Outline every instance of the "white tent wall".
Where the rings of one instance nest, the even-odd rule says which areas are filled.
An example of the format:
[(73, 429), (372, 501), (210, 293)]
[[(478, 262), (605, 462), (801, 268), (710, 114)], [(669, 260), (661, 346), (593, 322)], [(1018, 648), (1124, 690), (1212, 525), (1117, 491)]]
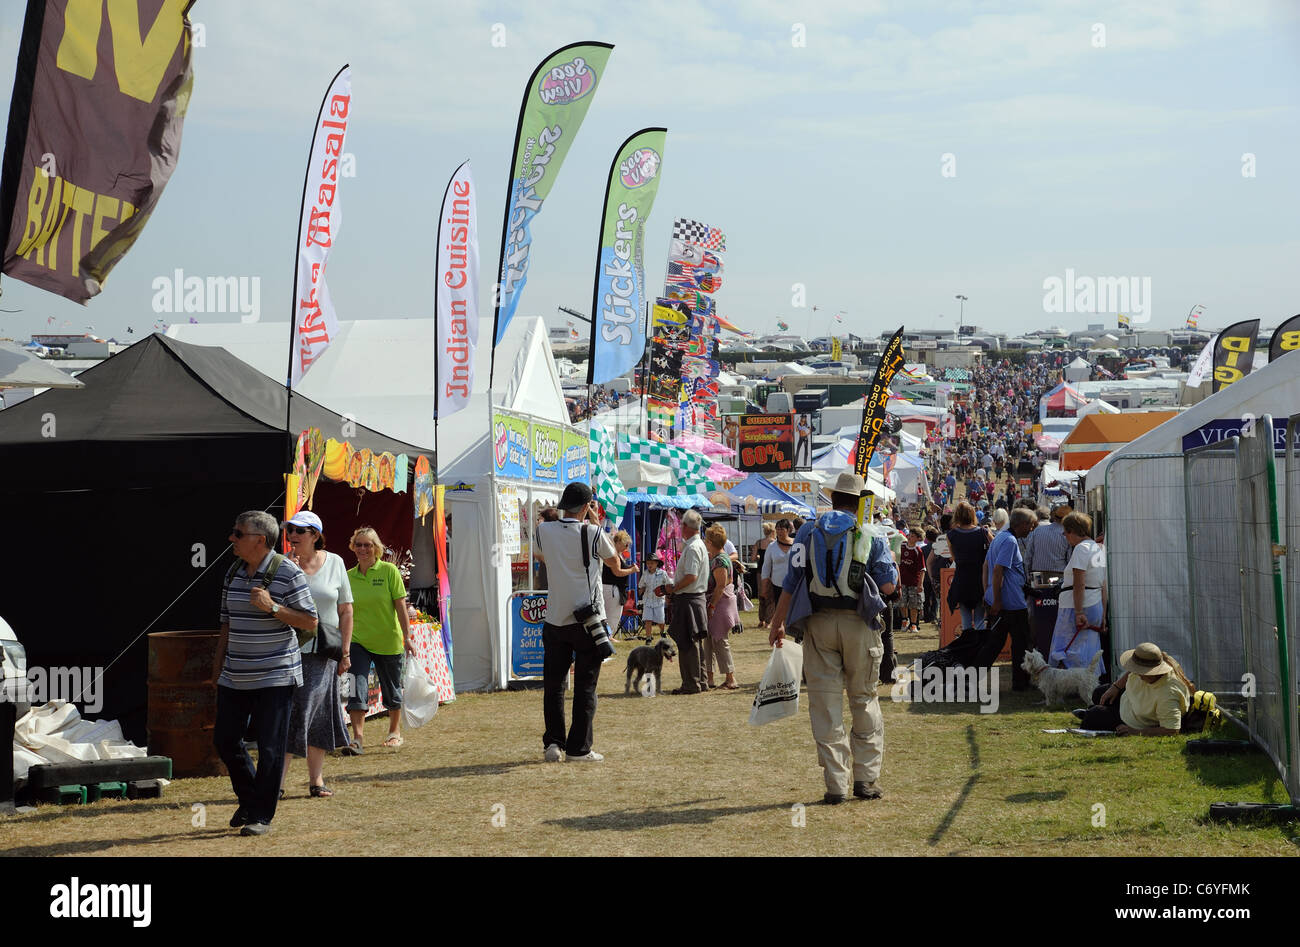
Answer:
[[(1187, 518), (1180, 459), (1141, 461), (1134, 456), (1157, 454), (1183, 454), (1182, 437), (1217, 419), (1239, 427), (1246, 416), (1257, 419), (1267, 413), (1280, 420), (1300, 411), (1300, 360), (1293, 353), (1271, 363), (1181, 413), (1107, 456), (1085, 474), (1090, 509), (1096, 510), (1097, 487), (1108, 487), (1104, 498), (1112, 611), (1117, 614), (1112, 645), (1117, 653), (1149, 639), (1161, 644), (1160, 629), (1167, 626), (1169, 635), (1182, 634), (1189, 621), (1185, 552)], [(1142, 585), (1115, 582), (1115, 572), (1122, 568), (1145, 570)], [(1158, 616), (1158, 620), (1129, 622), (1123, 616)], [(1279, 490), (1279, 516), (1285, 516), (1284, 491)], [(1234, 522), (1233, 511), (1224, 510), (1225, 525)]]

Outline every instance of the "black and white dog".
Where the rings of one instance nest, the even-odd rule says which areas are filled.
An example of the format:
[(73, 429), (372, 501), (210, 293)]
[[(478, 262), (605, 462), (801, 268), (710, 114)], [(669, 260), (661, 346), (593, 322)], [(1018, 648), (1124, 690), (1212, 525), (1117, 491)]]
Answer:
[[(662, 667), (665, 660), (671, 662), (678, 652), (671, 640), (664, 637), (653, 645), (638, 647), (631, 651), (628, 657), (626, 669), (625, 695), (630, 694), (633, 686), (644, 696), (653, 696), (659, 690), (662, 679)], [(642, 679), (653, 675), (653, 684), (647, 681), (645, 687), (642, 686)]]

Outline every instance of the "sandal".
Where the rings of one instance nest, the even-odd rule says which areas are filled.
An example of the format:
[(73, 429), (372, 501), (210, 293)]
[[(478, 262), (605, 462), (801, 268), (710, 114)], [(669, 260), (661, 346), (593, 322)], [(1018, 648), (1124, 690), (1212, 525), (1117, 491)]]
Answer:
[(326, 798), (331, 797), (335, 794), (323, 784), (318, 786), (314, 785), (310, 787), (310, 796), (314, 798)]
[(361, 743), (353, 739), (348, 746), (341, 748), (340, 752), (344, 755), (351, 756), (357, 756), (364, 755), (364, 751)]
[(381, 745), (388, 748), (398, 748), (402, 746), (404, 742), (403, 738), (399, 735), (391, 735)]
[(740, 685), (734, 682), (732, 683), (724, 683), (719, 686), (723, 689), (732, 690), (736, 690), (740, 689)]

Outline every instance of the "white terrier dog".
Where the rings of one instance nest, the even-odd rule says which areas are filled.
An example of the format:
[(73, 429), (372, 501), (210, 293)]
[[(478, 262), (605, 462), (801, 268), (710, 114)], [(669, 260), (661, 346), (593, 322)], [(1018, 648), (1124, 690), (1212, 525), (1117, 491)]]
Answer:
[(1081, 699), (1085, 707), (1091, 704), (1093, 692), (1098, 684), (1099, 676), (1097, 670), (1101, 655), (1100, 650), (1094, 657), (1087, 668), (1072, 668), (1066, 669), (1049, 667), (1041, 653), (1035, 649), (1026, 652), (1021, 668), (1028, 673), (1032, 682), (1045, 696), (1044, 706), (1051, 706), (1059, 703), (1066, 707), (1066, 698), (1076, 693)]

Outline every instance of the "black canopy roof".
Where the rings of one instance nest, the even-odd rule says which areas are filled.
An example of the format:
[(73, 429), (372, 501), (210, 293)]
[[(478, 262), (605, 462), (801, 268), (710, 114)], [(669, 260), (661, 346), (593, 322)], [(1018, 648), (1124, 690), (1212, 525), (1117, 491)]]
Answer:
[(0, 413), (0, 448), (6, 459), (0, 479), (10, 490), (38, 484), (43, 490), (114, 486), (144, 487), (154, 483), (265, 482), (283, 474), (290, 438), (308, 427), (319, 427), (325, 437), (349, 441), (356, 449), (409, 454), (412, 458), (422, 450), (350, 421), (299, 394), (292, 397), (291, 435), (285, 432), (286, 388), (221, 348), (188, 344), (155, 333), (79, 375), (84, 389), (48, 391)]

